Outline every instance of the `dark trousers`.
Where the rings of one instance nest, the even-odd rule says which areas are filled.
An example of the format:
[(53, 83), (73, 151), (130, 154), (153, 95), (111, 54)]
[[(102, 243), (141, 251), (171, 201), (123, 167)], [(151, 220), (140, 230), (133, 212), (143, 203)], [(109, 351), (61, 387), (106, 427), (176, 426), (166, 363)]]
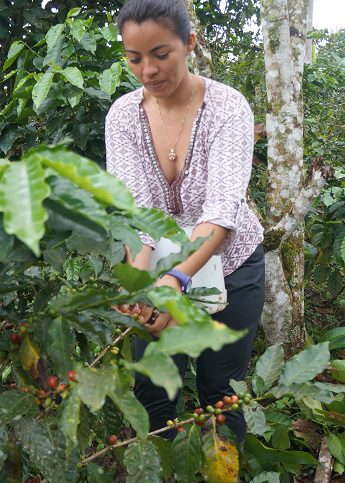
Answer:
[[(208, 349), (203, 352), (197, 360), (197, 375), (196, 379), (200, 402), (202, 407), (215, 403), (226, 395), (235, 393), (229, 385), (230, 379), (243, 380), (245, 376), (264, 302), (264, 253), (262, 245), (259, 245), (251, 256), (234, 272), (225, 278), (229, 304), (224, 310), (213, 315), (213, 318), (236, 330), (248, 329), (247, 335), (233, 344), (226, 345), (218, 352)], [(135, 395), (147, 410), (150, 418), (151, 431), (164, 427), (167, 420), (176, 418), (176, 405), (178, 397), (174, 400), (170, 401), (164, 389), (156, 386), (147, 377), (136, 373), (135, 386)], [(244, 438), (246, 427), (242, 411), (235, 412), (226, 414), (227, 424), (241, 443)], [(183, 379), (189, 356), (176, 354), (173, 358)], [(135, 360), (139, 360), (142, 356), (148, 343), (138, 338), (135, 342)], [(173, 430), (161, 435), (172, 439), (175, 434)]]

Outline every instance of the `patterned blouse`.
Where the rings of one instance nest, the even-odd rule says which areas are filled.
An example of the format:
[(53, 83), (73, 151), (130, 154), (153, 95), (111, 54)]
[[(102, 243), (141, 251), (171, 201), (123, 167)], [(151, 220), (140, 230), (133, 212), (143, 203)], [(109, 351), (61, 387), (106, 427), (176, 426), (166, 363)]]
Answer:
[[(224, 273), (226, 277), (244, 263), (263, 239), (263, 229), (255, 215), (248, 207), (246, 201), (246, 192), (251, 173), (253, 149), (253, 115), (245, 98), (235, 89), (210, 79), (203, 78), (205, 83), (205, 95), (203, 104), (196, 116), (191, 135), (189, 147), (182, 170), (177, 178), (170, 185), (163, 173), (156, 155), (148, 120), (142, 105), (143, 95), (143, 88), (122, 96), (112, 105), (106, 119), (106, 134), (107, 170), (125, 183), (134, 196), (139, 206), (159, 208), (170, 215), (181, 227), (194, 226), (203, 222), (209, 222), (230, 229), (229, 234), (218, 251), (222, 258)], [(142, 242), (154, 247), (154, 241), (144, 233)]]

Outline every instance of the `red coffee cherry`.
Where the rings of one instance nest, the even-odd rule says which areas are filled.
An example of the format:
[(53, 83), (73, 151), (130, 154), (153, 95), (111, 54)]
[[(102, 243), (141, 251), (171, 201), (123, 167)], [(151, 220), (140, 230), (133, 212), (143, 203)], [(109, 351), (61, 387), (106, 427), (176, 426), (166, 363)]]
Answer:
[(76, 382), (77, 378), (77, 372), (74, 370), (69, 370), (67, 373), (68, 379), (69, 381)]
[(115, 445), (118, 439), (116, 435), (110, 435), (108, 439), (110, 445)]
[(223, 409), (224, 405), (224, 402), (222, 401), (218, 401), (217, 403), (216, 401), (215, 408), (219, 409)]
[(11, 333), (10, 339), (13, 344), (19, 344), (21, 341), (21, 335), (17, 333), (13, 333), (12, 335)]
[(221, 425), (224, 424), (226, 418), (225, 417), (223, 414), (220, 414), (216, 416), (216, 422)]
[(201, 408), (196, 408), (194, 412), (199, 415), (203, 414), (204, 412), (205, 411)]
[(53, 375), (51, 376), (49, 376), (47, 381), (49, 386), (52, 388), (56, 388), (58, 385), (58, 380), (57, 376)]
[(223, 397), (223, 400), (224, 404), (229, 405), (231, 404), (231, 397), (227, 395)]

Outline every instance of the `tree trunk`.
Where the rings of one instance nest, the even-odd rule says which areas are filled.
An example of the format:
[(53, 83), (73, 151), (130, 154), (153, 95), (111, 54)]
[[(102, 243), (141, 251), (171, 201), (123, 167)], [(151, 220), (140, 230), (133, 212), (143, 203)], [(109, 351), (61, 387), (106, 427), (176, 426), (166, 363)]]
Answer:
[[(307, 64), (311, 64), (313, 60), (313, 43), (312, 39), (307, 39), (306, 50), (306, 56), (305, 63)], [(313, 20), (314, 4), (314, 0), (310, 0), (308, 16), (307, 27), (307, 32), (311, 32), (313, 28)]]
[(189, 15), (191, 21), (192, 29), (197, 35), (197, 39), (198, 41), (195, 50), (193, 54), (193, 70), (195, 74), (211, 78), (213, 77), (213, 70), (212, 57), (210, 52), (208, 48), (198, 19), (193, 5), (193, 0), (183, 0), (187, 8)]
[(303, 348), (305, 340), (304, 311), (304, 229), (303, 222), (312, 202), (320, 192), (328, 173), (324, 166), (316, 159), (305, 182), (303, 172), (303, 114), (304, 110), (302, 85), (306, 46), (307, 21), (309, 10), (309, 0), (261, 0), (261, 13), (264, 41), (268, 110), (266, 124), (268, 140), (268, 173), (266, 235), (265, 241), (267, 266), (266, 301), (263, 318), (263, 326), (269, 343), (284, 342), (288, 353)]

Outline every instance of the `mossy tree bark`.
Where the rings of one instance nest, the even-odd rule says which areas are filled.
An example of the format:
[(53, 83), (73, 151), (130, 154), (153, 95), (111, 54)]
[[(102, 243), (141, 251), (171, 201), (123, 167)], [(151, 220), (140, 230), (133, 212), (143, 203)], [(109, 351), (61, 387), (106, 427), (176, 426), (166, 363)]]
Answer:
[(267, 114), (268, 158), (268, 174), (266, 234), (266, 251), (267, 278), (266, 287), (267, 298), (263, 319), (263, 326), (269, 343), (283, 342), (289, 353), (304, 347), (305, 337), (304, 312), (304, 258), (303, 253), (304, 237), (303, 222), (312, 202), (320, 192), (327, 176), (327, 171), (317, 159), (305, 180), (304, 175), (303, 144), (303, 98), (302, 83), (305, 58), (308, 15), (310, 11), (310, 0), (261, 0), (261, 16), (264, 40), (267, 94), (269, 109)]
[(214, 77), (213, 76), (213, 70), (212, 57), (210, 52), (208, 48), (198, 19), (193, 5), (193, 0), (183, 0), (186, 6), (191, 20), (192, 29), (197, 35), (198, 42), (193, 56), (193, 69), (196, 74), (210, 78)]

